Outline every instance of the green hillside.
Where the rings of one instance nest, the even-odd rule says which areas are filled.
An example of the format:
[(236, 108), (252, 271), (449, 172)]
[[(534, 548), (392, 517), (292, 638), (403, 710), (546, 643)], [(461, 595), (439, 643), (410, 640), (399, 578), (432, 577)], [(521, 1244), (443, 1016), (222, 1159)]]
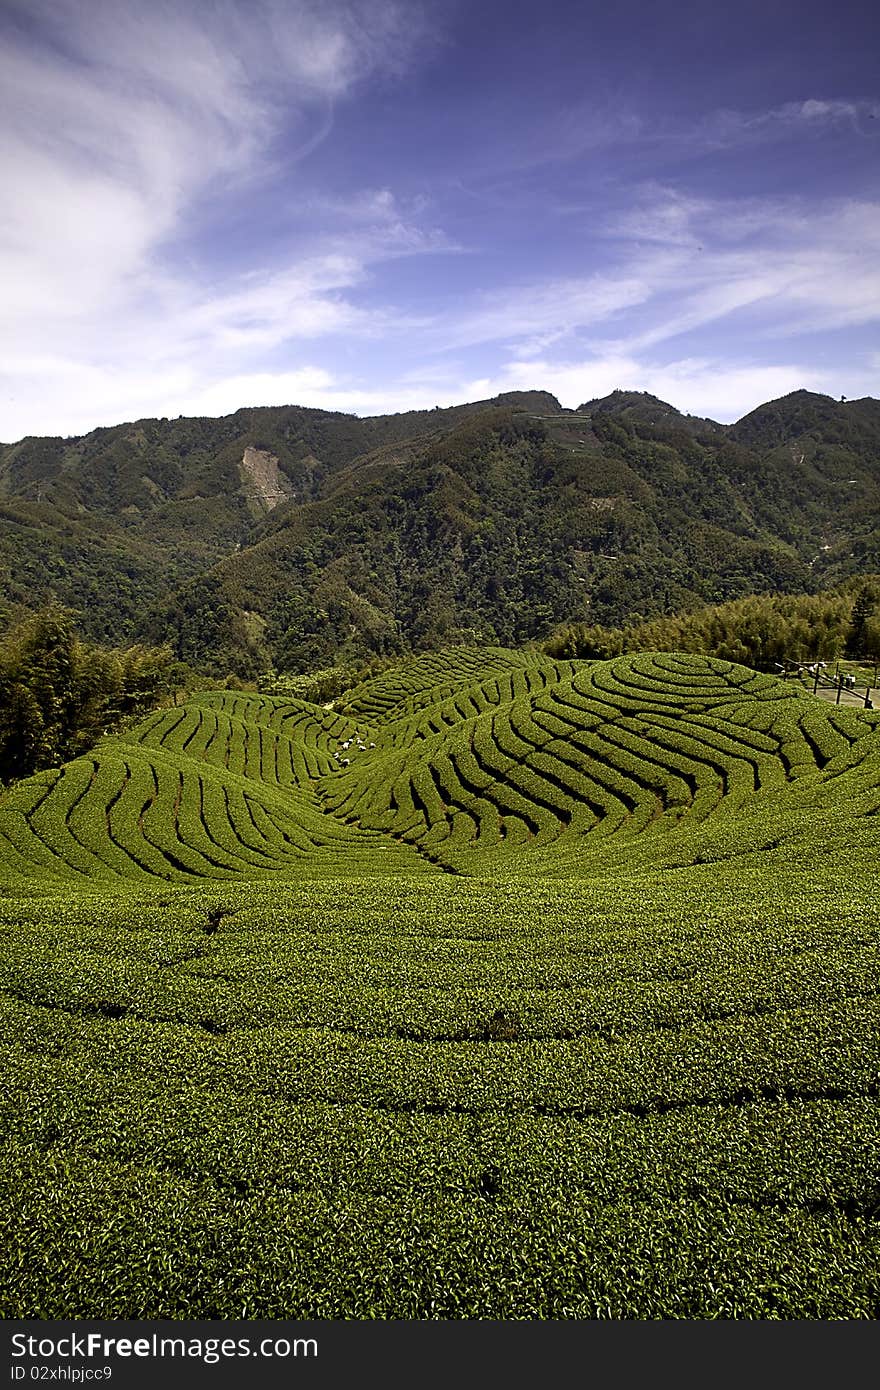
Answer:
[(152, 714), (124, 738), (105, 740), (93, 753), (17, 784), (0, 802), (0, 864), (16, 877), (38, 872), (89, 883), (133, 879), (249, 878), (306, 872), (418, 872), (417, 856), (401, 852), (394, 840), (349, 827), (323, 814), (313, 786), (335, 763), (327, 748), (347, 731), (347, 721), (303, 704), (226, 693), (200, 698), (183, 707)]
[(688, 864), (783, 848), (788, 856), (808, 853), (819, 821), (830, 824), (850, 850), (880, 806), (880, 714), (827, 707), (793, 686), (729, 662), (671, 653), (641, 653), (604, 662), (560, 661), (535, 653), (469, 648), (411, 659), (349, 691), (332, 707), (232, 691), (199, 696), (183, 706), (153, 713), (121, 737), (104, 739), (91, 753), (16, 784), (0, 798), (0, 864), (15, 878), (38, 872), (75, 880), (244, 878), (337, 872), (416, 871), (434, 866), (459, 874), (598, 874), (616, 866)]
[(223, 690), (153, 714), (79, 758), (14, 785), (0, 796), (0, 1101), (5, 1159), (0, 1180), (0, 1316), (34, 1318), (876, 1319), (880, 1312), (880, 933), (876, 887), (880, 787), (879, 715), (839, 708), (739, 665), (697, 656), (645, 652), (593, 664), (497, 647), (416, 656), (346, 692), (332, 706)]
[(730, 427), (685, 415), (646, 393), (619, 391), (570, 411), (543, 392), (520, 392), (452, 408), (365, 419), (292, 406), (239, 411), (221, 419), (142, 420), (73, 439), (29, 439), (0, 447), (0, 612), (14, 617), (51, 599), (80, 611), (83, 632), (91, 641), (172, 643), (177, 656), (216, 675), (303, 670), (467, 642), (519, 645), (571, 623), (614, 625), (763, 592), (807, 593), (880, 569), (880, 405), (870, 398), (848, 403), (802, 391), (767, 404)]

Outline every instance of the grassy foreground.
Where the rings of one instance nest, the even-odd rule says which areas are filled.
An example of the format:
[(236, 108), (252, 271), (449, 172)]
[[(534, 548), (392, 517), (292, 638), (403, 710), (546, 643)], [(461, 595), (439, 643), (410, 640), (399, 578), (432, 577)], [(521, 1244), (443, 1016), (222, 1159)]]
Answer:
[(159, 716), (65, 768), (21, 784), (0, 801), (0, 987), (3, 1132), (0, 1309), (7, 1318), (876, 1318), (880, 1313), (880, 923), (876, 887), (880, 758), (876, 720), (830, 707), (725, 662), (637, 658), (591, 666), (498, 654), (425, 659), (352, 693), (336, 711), (222, 694)]

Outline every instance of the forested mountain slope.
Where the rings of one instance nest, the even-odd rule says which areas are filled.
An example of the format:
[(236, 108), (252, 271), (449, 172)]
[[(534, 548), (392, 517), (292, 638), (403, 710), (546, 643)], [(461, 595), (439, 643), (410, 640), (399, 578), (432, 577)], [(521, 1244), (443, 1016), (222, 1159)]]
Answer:
[(52, 597), (81, 611), (84, 630), (96, 639), (171, 641), (180, 657), (209, 669), (247, 675), (270, 666), (292, 669), (466, 641), (517, 643), (542, 636), (566, 621), (612, 624), (758, 591), (808, 592), (880, 566), (880, 403), (870, 399), (845, 403), (801, 391), (762, 407), (731, 427), (693, 418), (642, 392), (620, 392), (570, 411), (537, 391), (441, 410), (365, 419), (294, 407), (243, 410), (219, 420), (140, 421), (71, 440), (28, 439), (0, 450), (0, 598), (10, 616)]

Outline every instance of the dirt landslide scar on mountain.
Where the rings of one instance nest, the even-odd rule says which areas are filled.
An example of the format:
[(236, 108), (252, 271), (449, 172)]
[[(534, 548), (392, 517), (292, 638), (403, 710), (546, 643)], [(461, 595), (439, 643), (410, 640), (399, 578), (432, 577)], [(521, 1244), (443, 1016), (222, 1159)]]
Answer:
[(251, 511), (259, 515), (272, 510), (280, 503), (293, 495), (293, 489), (280, 470), (278, 458), (267, 451), (248, 446), (245, 450), (239, 468), (241, 478)]

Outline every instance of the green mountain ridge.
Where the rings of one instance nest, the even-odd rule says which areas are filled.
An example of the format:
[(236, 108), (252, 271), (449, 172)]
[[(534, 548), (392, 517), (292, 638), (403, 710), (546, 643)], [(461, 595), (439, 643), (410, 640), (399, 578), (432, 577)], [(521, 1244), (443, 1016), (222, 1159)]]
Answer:
[(249, 675), (272, 666), (289, 670), (472, 641), (511, 645), (542, 637), (563, 622), (616, 623), (760, 591), (807, 592), (880, 567), (880, 402), (844, 402), (802, 391), (766, 404), (731, 427), (685, 415), (646, 393), (620, 391), (568, 411), (546, 392), (521, 392), (455, 407), (365, 419), (298, 406), (246, 409), (220, 419), (145, 420), (66, 440), (29, 438), (0, 448), (0, 601), (12, 617), (53, 597), (81, 612), (83, 630), (96, 640), (171, 640), (179, 656), (205, 669)]

